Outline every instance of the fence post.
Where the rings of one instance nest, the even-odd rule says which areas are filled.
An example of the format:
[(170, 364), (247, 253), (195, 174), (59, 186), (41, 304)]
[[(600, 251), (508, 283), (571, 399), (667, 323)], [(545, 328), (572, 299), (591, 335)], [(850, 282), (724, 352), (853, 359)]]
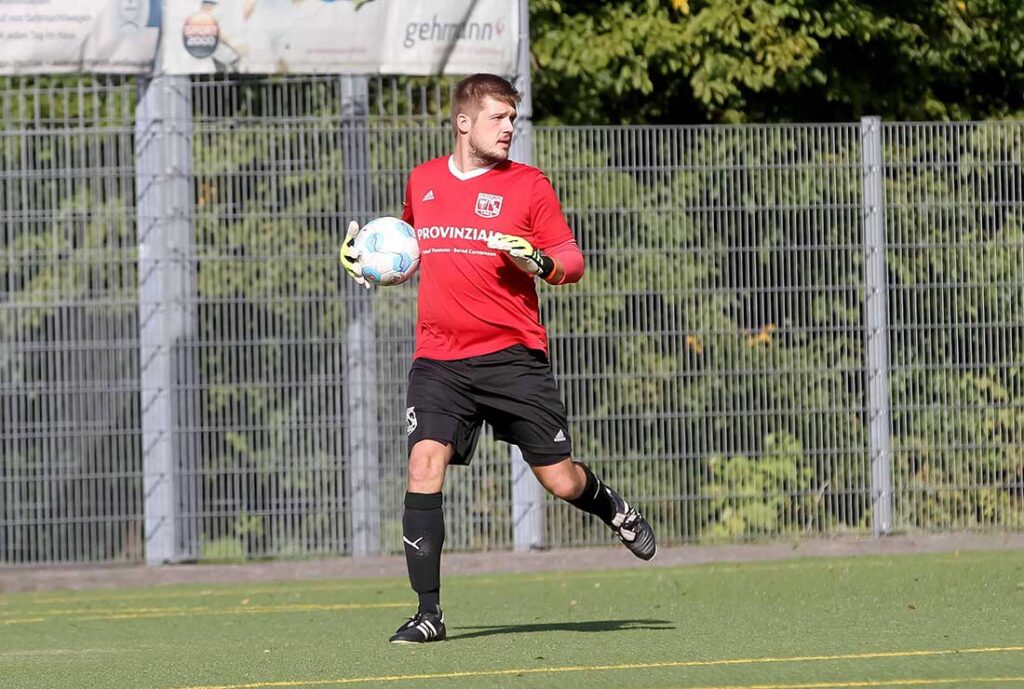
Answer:
[[(510, 454), (512, 485), (512, 505), (513, 543), (515, 551), (526, 551), (543, 545), (544, 519), (543, 510), (544, 490), (524, 461), (519, 447), (513, 447)], [(515, 85), (522, 97), (517, 110), (516, 129), (509, 157), (516, 161), (531, 165), (535, 164), (534, 142), (532, 120), (532, 90), (530, 70), (529, 35), (529, 17), (527, 0), (518, 0), (519, 30), (519, 41)]]
[[(375, 320), (371, 293), (346, 278), (348, 313), (345, 337), (347, 383), (345, 387), (348, 464), (346, 475), (349, 511), (351, 554), (356, 557), (378, 554), (381, 548), (379, 467), (379, 432)], [(340, 76), (341, 109), (342, 181), (344, 226), (352, 219), (364, 224), (370, 218), (371, 209), (368, 121), (369, 97), (367, 76)]]
[(513, 446), (510, 458), (512, 465), (510, 471), (512, 479), (512, 517), (514, 550), (525, 551), (543, 546), (543, 537), (544, 515), (542, 509), (544, 491), (527, 464), (523, 459), (519, 446)]
[(179, 490), (177, 466), (180, 444), (178, 387), (188, 372), (179, 342), (192, 336), (194, 329), (191, 307), (194, 284), (191, 263), (194, 230), (192, 161), (191, 78), (161, 76), (141, 81), (135, 128), (136, 205), (139, 261), (138, 269), (139, 330), (145, 559), (148, 566), (179, 560), (181, 501), (192, 499)]
[(871, 464), (871, 496), (873, 529), (876, 536), (888, 534), (892, 528), (894, 496), (891, 467), (892, 462), (888, 332), (888, 311), (885, 230), (885, 216), (881, 135), (881, 122), (879, 117), (863, 117), (861, 121), (863, 188), (863, 231), (865, 258), (865, 279), (866, 297), (865, 310), (867, 369), (867, 404), (869, 432), (869, 452)]

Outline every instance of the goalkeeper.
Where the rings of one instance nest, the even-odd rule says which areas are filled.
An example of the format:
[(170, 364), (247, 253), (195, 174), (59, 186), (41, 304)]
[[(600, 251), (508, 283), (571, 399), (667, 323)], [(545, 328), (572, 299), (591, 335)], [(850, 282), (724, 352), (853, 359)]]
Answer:
[[(552, 494), (603, 520), (634, 555), (647, 561), (656, 555), (655, 534), (639, 512), (581, 463), (574, 461), (567, 415), (549, 364), (546, 331), (540, 320), (535, 279), (557, 286), (579, 281), (585, 264), (550, 182), (540, 170), (508, 160), (519, 95), (508, 81), (495, 75), (479, 74), (462, 79), (453, 91), (452, 122), (455, 132), (454, 154), (425, 162), (412, 170), (407, 183), (403, 217), (416, 230), (421, 256), (416, 343), (407, 392), (408, 479), (403, 520), (403, 539), (410, 582), (419, 599), (418, 612), (393, 634), (391, 642), (419, 643), (443, 640), (447, 634), (440, 604), (440, 557), (445, 534), (442, 490), (447, 466), (470, 464), (483, 421), (490, 424), (496, 438), (517, 445), (539, 482)], [(341, 254), (346, 272), (364, 285), (353, 243), (359, 224), (352, 222)]]

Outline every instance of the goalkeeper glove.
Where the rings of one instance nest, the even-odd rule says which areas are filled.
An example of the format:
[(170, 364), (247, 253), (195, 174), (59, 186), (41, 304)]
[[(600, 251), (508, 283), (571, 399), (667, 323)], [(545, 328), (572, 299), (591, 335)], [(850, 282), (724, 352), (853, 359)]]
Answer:
[(359, 284), (369, 290), (373, 285), (363, 277), (361, 271), (360, 256), (355, 246), (355, 241), (360, 229), (359, 224), (355, 221), (351, 221), (348, 227), (346, 236), (340, 251), (340, 261), (345, 271)]
[(514, 263), (522, 270), (528, 273), (545, 279), (551, 276), (555, 269), (554, 260), (538, 249), (533, 247), (526, 239), (515, 235), (497, 234), (488, 240), (487, 247), (506, 252)]

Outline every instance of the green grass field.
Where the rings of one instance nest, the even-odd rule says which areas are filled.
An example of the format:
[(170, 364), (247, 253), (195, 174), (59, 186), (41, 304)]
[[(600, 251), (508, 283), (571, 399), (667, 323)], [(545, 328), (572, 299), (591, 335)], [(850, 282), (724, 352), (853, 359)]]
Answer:
[(364, 686), (443, 688), (551, 687), (808, 689), (812, 687), (1024, 687), (1024, 551), (827, 559), (584, 572), (446, 577), (443, 594), (450, 640), (427, 646), (390, 646), (385, 639), (414, 607), (405, 580), (389, 579), (180, 586), (124, 590), (0, 595), (0, 686), (4, 689), (183, 689)]

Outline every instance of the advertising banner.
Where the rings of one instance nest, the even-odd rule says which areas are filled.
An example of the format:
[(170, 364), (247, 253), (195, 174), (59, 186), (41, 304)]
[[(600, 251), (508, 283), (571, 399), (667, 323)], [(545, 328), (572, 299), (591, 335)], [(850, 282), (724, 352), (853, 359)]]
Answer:
[(162, 0), (0, 0), (0, 74), (37, 74), (87, 72), (110, 73), (147, 73), (152, 69), (158, 42), (162, 16)]
[(272, 74), (327, 73), (332, 74), (456, 74), (486, 71), (509, 75), (514, 70), (518, 36), (516, 3), (503, 0), (270, 0), (165, 0), (164, 39), (161, 46), (161, 71), (171, 74), (228, 73)]
[(388, 3), (387, 23), (380, 44), (380, 74), (469, 74), (481, 72), (509, 75), (515, 72), (519, 32), (517, 3), (511, 0), (478, 0), (405, 2), (394, 0)]
[(0, 0), (0, 74), (94, 73), (167, 74), (241, 73), (246, 74), (465, 74), (484, 71), (506, 75), (514, 73), (519, 36), (517, 3), (510, 0)]

